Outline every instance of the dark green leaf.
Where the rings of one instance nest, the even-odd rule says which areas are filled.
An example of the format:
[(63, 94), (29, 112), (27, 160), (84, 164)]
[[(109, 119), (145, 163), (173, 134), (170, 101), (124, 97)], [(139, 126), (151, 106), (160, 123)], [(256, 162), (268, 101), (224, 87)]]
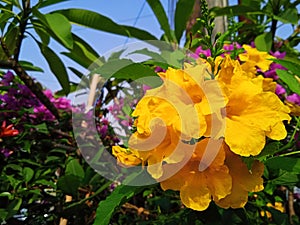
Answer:
[(147, 32), (133, 27), (126, 26), (122, 26), (116, 23), (109, 18), (95, 12), (87, 10), (81, 9), (68, 9), (64, 10), (59, 10), (54, 12), (59, 13), (60, 13), (68, 18), (69, 21), (74, 23), (78, 25), (84, 26), (98, 30), (129, 37), (133, 37), (144, 40), (153, 40), (157, 39), (154, 36)]
[(189, 18), (192, 12), (195, 0), (178, 0), (176, 5), (175, 16), (175, 35), (178, 43), (179, 43), (183, 33), (186, 29), (186, 25)]
[(60, 58), (56, 55), (54, 51), (49, 48), (50, 47), (45, 46), (38, 42), (38, 44), (42, 53), (47, 61), (49, 65), (51, 70), (54, 74), (58, 80), (62, 87), (66, 95), (70, 92), (70, 88), (69, 79), (66, 69), (63, 63)]
[(142, 190), (143, 192), (144, 187), (136, 186), (131, 186), (121, 185), (117, 187), (116, 187), (114, 191), (104, 200), (99, 203), (96, 213), (96, 218), (94, 222), (94, 225), (107, 225), (110, 223), (110, 219), (115, 211), (117, 207), (121, 205), (126, 202), (136, 194), (141, 192)]
[(44, 72), (43, 69), (39, 68), (41, 67), (34, 66), (31, 62), (23, 61), (19, 61), (19, 63), (23, 68), (24, 69), (28, 71)]
[(272, 35), (269, 31), (268, 33), (264, 33), (256, 37), (254, 41), (255, 43), (256, 48), (261, 51), (269, 52), (271, 50), (272, 44)]
[(171, 29), (168, 20), (168, 18), (164, 9), (160, 1), (158, 0), (147, 0), (147, 1), (155, 15), (160, 25), (162, 30), (166, 33), (165, 34), (169, 41), (172, 41), (173, 39), (171, 32)]
[(274, 19), (281, 21), (283, 23), (290, 24), (294, 24), (295, 26), (298, 22), (299, 21), (298, 16), (298, 12), (296, 8), (288, 8), (284, 10), (278, 15), (274, 15)]
[(55, 4), (68, 1), (70, 0), (44, 0), (43, 2), (42, 0), (40, 4), (38, 4), (38, 8), (41, 8), (49, 6)]
[(49, 26), (49, 27), (56, 36), (66, 48), (71, 49), (73, 48), (73, 40), (71, 32), (71, 25), (67, 18), (61, 14), (57, 13), (52, 13), (54, 14), (48, 14), (44, 15)]
[(57, 186), (57, 188), (63, 191), (63, 193), (67, 194), (68, 195), (77, 196), (77, 192), (79, 187), (82, 180), (83, 179), (79, 177), (71, 174), (70, 175), (66, 175), (62, 176), (58, 179)]
[(15, 199), (9, 204), (7, 208), (8, 214), (6, 218), (7, 219), (8, 219), (17, 213), (20, 208), (22, 203), (22, 199), (20, 198), (16, 198), (18, 199)]
[(276, 70), (277, 75), (278, 75), (283, 82), (286, 83), (291, 90), (299, 95), (300, 95), (300, 84), (296, 78), (295, 79), (294, 75), (285, 70)]
[(40, 21), (36, 20), (32, 20), (33, 27), (36, 33), (37, 33), (41, 40), (44, 45), (48, 45), (50, 40), (50, 35), (45, 28), (45, 27)]
[(68, 163), (66, 167), (66, 169), (65, 174), (68, 175), (73, 175), (78, 177), (82, 179), (84, 178), (84, 174), (85, 174), (83, 169), (82, 167), (77, 160), (78, 159), (71, 159)]
[(233, 6), (226, 7), (220, 8), (221, 7), (216, 7), (212, 9), (212, 15), (215, 16), (222, 16), (227, 15), (231, 16), (244, 15), (249, 13), (254, 14), (264, 14), (264, 12), (260, 10), (257, 10), (255, 7), (251, 7), (243, 5), (235, 5)]
[(292, 172), (300, 174), (300, 158), (286, 157), (274, 157), (267, 160), (266, 163), (267, 166), (272, 169), (279, 169), (284, 170), (288, 172)]

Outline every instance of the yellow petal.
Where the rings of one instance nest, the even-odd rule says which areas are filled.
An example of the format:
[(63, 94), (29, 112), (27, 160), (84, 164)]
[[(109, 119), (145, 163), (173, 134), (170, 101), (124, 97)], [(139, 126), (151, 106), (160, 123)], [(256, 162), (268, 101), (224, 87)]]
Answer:
[(208, 188), (205, 184), (205, 178), (203, 174), (197, 174), (197, 178), (196, 175), (191, 175), (189, 182), (184, 186), (181, 188), (180, 192), (180, 196), (182, 201), (185, 206), (194, 210), (202, 211), (208, 208), (209, 205), (211, 201), (211, 195)]

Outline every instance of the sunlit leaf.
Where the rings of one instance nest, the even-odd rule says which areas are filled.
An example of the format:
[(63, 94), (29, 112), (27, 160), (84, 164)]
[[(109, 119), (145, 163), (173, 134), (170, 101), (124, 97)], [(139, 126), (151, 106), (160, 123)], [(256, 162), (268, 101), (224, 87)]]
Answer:
[(45, 46), (38, 42), (38, 44), (42, 53), (47, 61), (51, 70), (54, 74), (62, 87), (66, 95), (70, 92), (70, 88), (69, 79), (66, 69), (63, 63), (60, 58), (56, 55), (54, 51), (49, 48), (50, 47)]
[(280, 79), (285, 83), (286, 83), (291, 90), (299, 95), (300, 95), (300, 84), (298, 80), (294, 77), (294, 75), (289, 72), (285, 70), (276, 70), (276, 72)]
[(61, 14), (57, 13), (52, 13), (54, 14), (45, 14), (45, 17), (50, 29), (51, 29), (56, 36), (66, 48), (71, 49), (72, 49), (73, 45), (73, 40), (71, 32), (71, 25), (67, 18)]
[(156, 37), (146, 31), (138, 29), (133, 27), (127, 26), (123, 26), (116, 23), (109, 18), (95, 12), (89, 10), (79, 9), (68, 9), (64, 10), (59, 10), (54, 12), (59, 13), (60, 13), (66, 17), (67, 17), (69, 21), (78, 25), (84, 26), (98, 30), (107, 32), (124, 36), (137, 38), (143, 40), (154, 40), (157, 38)]
[(254, 41), (255, 43), (256, 48), (260, 51), (270, 52), (269, 51), (271, 50), (272, 44), (272, 35), (269, 31), (268, 33), (264, 33), (256, 37)]

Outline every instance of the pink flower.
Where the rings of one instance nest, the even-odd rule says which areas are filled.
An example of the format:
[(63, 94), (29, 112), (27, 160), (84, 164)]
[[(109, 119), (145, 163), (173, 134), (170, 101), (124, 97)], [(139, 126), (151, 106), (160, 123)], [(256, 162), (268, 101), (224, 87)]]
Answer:
[(281, 95), (285, 94), (286, 92), (286, 91), (280, 84), (276, 84), (276, 90), (275, 91), (276, 95), (280, 96)]
[(289, 102), (299, 105), (300, 105), (300, 96), (298, 94), (294, 93), (294, 94), (287, 96), (286, 100)]

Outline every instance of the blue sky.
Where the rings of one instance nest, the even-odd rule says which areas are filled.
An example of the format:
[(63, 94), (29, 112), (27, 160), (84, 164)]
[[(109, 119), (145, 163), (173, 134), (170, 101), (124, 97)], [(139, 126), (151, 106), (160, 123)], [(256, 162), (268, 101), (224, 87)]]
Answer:
[[(81, 8), (95, 11), (110, 18), (114, 21), (121, 24), (134, 26), (148, 31), (159, 38), (162, 33), (160, 27), (147, 3), (145, 5), (145, 0), (70, 0), (45, 9), (44, 12), (52, 11), (57, 9), (76, 8)], [(101, 55), (105, 54), (115, 47), (122, 46), (129, 40), (125, 37), (114, 35), (82, 27), (74, 26), (71, 30), (85, 40)], [(29, 73), (46, 87), (52, 90), (59, 90), (60, 86), (55, 77), (51, 73), (37, 46), (35, 44), (30, 38), (25, 39), (21, 53), (21, 59), (29, 61), (44, 69), (45, 73)], [(292, 32), (290, 27), (285, 26), (279, 30), (278, 34), (283, 37), (290, 34)], [(62, 58), (66, 66), (75, 66), (82, 71), (86, 71), (84, 69), (77, 66), (72, 61), (61, 55)], [(51, 42), (51, 46), (57, 53), (67, 51), (54, 42)], [(161, 0), (162, 3), (168, 13), (172, 13), (172, 5), (168, 4), (169, 0)], [(237, 0), (229, 0), (229, 4), (233, 5), (237, 3)], [(71, 76), (70, 80), (79, 81), (75, 77)], [(31, 2), (33, 4), (38, 0), (36, 0)]]

